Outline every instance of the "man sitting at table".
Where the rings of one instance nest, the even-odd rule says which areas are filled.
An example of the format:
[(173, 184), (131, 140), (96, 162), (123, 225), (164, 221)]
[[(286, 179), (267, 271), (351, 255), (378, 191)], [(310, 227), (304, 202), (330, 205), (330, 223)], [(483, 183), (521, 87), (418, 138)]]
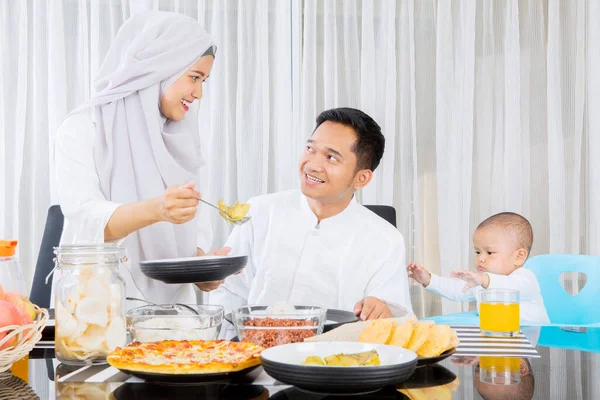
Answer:
[(301, 190), (290, 190), (249, 199), (251, 220), (247, 224), (235, 227), (226, 244), (232, 248), (231, 255), (248, 255), (248, 263), (241, 274), (228, 277), (218, 289), (210, 294), (210, 303), (224, 305), (227, 311), (248, 304), (272, 305), (283, 302), (296, 305), (315, 305), (327, 308), (352, 311), (363, 320), (412, 314), (407, 274), (403, 267), (405, 252), (403, 237), (393, 226), (357, 202), (354, 193), (367, 186), (384, 153), (385, 140), (380, 127), (370, 116), (359, 110), (348, 108), (326, 110), (318, 116), (316, 128), (308, 141), (299, 163)]

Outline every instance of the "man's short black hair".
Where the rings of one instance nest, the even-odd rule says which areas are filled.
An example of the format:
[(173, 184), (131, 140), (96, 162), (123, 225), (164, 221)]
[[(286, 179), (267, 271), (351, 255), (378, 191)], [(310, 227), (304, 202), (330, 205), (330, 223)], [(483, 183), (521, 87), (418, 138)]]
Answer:
[(315, 130), (323, 123), (327, 121), (335, 122), (352, 128), (355, 132), (357, 136), (357, 140), (352, 150), (357, 155), (357, 170), (362, 169), (369, 169), (373, 171), (377, 168), (383, 155), (385, 146), (385, 139), (378, 124), (368, 115), (361, 110), (350, 108), (336, 108), (324, 111), (317, 117)]

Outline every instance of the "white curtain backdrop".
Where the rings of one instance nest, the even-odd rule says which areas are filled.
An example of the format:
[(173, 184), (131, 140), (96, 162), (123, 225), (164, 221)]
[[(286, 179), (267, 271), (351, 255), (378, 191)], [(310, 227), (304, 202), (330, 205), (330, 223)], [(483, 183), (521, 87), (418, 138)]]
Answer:
[[(181, 12), (204, 22), (219, 44), (215, 67), (207, 84), (199, 118), (207, 168), (203, 194), (207, 200), (231, 202), (270, 192), (297, 187), (297, 159), (320, 111), (335, 106), (360, 107), (381, 123), (386, 137), (386, 152), (372, 184), (358, 196), (364, 204), (392, 204), (398, 212), (398, 227), (406, 239), (408, 258), (444, 275), (457, 268), (468, 268), (472, 262), (471, 234), (479, 221), (504, 209), (522, 213), (532, 221), (535, 234), (534, 254), (552, 252), (600, 254), (600, 50), (600, 2), (588, 0), (481, 0), (475, 1), (395, 0), (254, 0), (146, 0), (21, 0), (0, 2), (0, 237), (19, 239), (19, 256), (29, 283), (33, 274), (48, 206), (57, 202), (51, 158), (56, 128), (67, 113), (89, 96), (91, 81), (121, 23), (134, 13), (150, 8)], [(428, 304), (415, 310), (420, 316), (465, 309), (459, 303)], [(215, 216), (216, 246), (222, 244), (230, 229)], [(412, 285), (413, 299), (428, 297), (418, 285)]]
[[(199, 112), (200, 134), (208, 167), (203, 184), (205, 200), (245, 201), (252, 196), (297, 187), (297, 159), (313, 128), (316, 115), (325, 108), (350, 105), (367, 111), (382, 125), (386, 138), (386, 152), (373, 182), (358, 198), (365, 204), (392, 204), (398, 212), (398, 228), (405, 237), (408, 257), (445, 276), (455, 268), (469, 268), (473, 259), (471, 234), (479, 222), (493, 213), (508, 210), (524, 214), (533, 224), (535, 239), (533, 253), (579, 253), (600, 255), (600, 1), (593, 0), (363, 0), (0, 0), (0, 238), (18, 238), (20, 260), (30, 284), (49, 206), (57, 202), (51, 159), (55, 133), (63, 117), (90, 95), (90, 83), (120, 25), (133, 14), (149, 8), (181, 12), (204, 22), (219, 44), (216, 60)], [(438, 303), (417, 284), (410, 288), (419, 316), (459, 311), (465, 308), (458, 303)], [(556, 373), (547, 398), (563, 398), (568, 386), (565, 374)], [(215, 214), (216, 246), (222, 245), (230, 229)], [(573, 397), (582, 397), (579, 389), (568, 388)], [(462, 397), (474, 398), (470, 390)]]

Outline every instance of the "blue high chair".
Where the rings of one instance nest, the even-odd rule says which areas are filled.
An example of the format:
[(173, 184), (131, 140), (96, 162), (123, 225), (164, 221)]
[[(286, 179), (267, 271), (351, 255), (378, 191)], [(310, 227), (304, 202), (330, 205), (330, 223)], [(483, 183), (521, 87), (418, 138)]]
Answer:
[[(540, 255), (533, 257), (526, 262), (524, 267), (529, 269), (535, 274), (540, 286), (542, 296), (551, 323), (565, 325), (588, 325), (600, 322), (600, 257), (583, 255), (565, 255), (554, 254), (550, 255)], [(572, 296), (565, 291), (559, 280), (560, 275), (566, 272), (579, 272), (587, 275), (587, 282), (581, 291), (577, 294)]]

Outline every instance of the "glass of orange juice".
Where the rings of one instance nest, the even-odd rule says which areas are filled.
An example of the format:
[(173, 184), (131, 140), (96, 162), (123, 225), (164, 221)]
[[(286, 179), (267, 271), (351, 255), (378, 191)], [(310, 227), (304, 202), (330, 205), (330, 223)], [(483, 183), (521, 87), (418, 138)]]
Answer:
[(480, 329), (482, 333), (487, 336), (514, 336), (519, 333), (520, 327), (520, 317), (519, 294), (519, 290), (503, 289), (489, 289), (482, 292), (481, 302), (479, 311), (480, 319)]
[(484, 383), (496, 385), (514, 385), (520, 383), (520, 358), (508, 357), (481, 356), (479, 364), (480, 368), (480, 381)]

